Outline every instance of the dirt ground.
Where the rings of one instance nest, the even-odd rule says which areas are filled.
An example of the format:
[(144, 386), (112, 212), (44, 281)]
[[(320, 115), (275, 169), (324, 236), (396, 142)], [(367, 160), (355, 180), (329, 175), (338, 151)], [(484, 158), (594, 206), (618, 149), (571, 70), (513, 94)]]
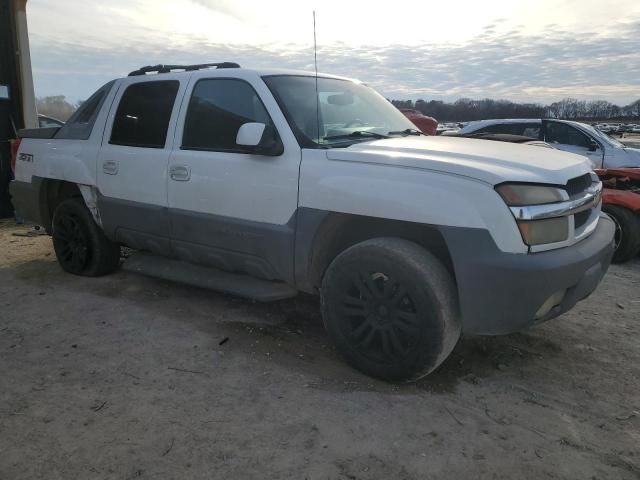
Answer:
[(640, 260), (612, 268), (596, 293), (569, 313), (533, 330), (503, 337), (462, 339), (449, 359), (436, 373), (415, 384), (392, 385), (370, 379), (347, 367), (330, 346), (321, 324), (316, 300), (306, 297), (265, 305), (123, 272), (94, 280), (64, 274), (55, 262), (49, 236), (23, 236), (32, 229), (4, 221), (0, 225), (0, 480), (37, 479), (444, 479), (640, 479)]

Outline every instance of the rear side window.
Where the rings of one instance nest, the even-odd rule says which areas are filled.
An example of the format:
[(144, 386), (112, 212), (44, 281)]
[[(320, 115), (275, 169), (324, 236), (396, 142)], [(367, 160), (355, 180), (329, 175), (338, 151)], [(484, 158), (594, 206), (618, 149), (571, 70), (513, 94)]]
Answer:
[(179, 84), (177, 80), (168, 80), (137, 83), (128, 86), (121, 99), (115, 117), (112, 129), (110, 143), (120, 145), (153, 148), (164, 148), (169, 123)]
[(244, 81), (235, 79), (205, 79), (197, 82), (192, 93), (185, 122), (182, 144), (182, 149), (192, 149), (243, 152), (242, 148), (236, 144), (237, 132), (242, 125), (249, 122), (257, 122), (272, 126), (272, 122), (262, 102), (251, 85)]
[(105, 100), (115, 81), (111, 81), (103, 86), (81, 105), (61, 128), (57, 133), (55, 138), (64, 139), (87, 140), (90, 136), (97, 117)]

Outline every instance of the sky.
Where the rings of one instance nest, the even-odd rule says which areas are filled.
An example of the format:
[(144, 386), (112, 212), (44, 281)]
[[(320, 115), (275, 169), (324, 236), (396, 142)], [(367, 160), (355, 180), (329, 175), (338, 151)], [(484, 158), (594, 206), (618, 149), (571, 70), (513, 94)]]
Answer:
[(27, 0), (27, 13), (36, 96), (63, 95), (73, 102), (87, 98), (99, 86), (144, 65), (163, 63), (179, 64), (234, 61), (247, 68), (288, 68), (313, 70), (313, 11), (316, 11), (318, 71), (361, 79), (391, 99), (454, 100), (458, 98), (498, 98), (521, 102), (549, 103), (565, 97), (608, 100), (623, 105), (640, 98), (640, 0), (470, 0), (439, 1), (311, 0)]

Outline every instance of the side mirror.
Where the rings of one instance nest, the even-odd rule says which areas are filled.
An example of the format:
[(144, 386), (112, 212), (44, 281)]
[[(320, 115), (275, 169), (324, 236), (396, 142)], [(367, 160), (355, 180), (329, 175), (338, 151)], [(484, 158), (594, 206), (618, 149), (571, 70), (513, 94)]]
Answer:
[(266, 124), (251, 122), (249, 123), (244, 123), (238, 130), (236, 138), (236, 144), (241, 146), (250, 147), (255, 147), (259, 145), (266, 127)]
[(282, 154), (284, 149), (275, 129), (262, 123), (250, 122), (242, 125), (239, 129), (236, 138), (236, 144), (243, 147), (249, 152), (256, 155), (277, 156)]
[(588, 144), (588, 150), (592, 152), (596, 151), (600, 148), (599, 147), (598, 143), (592, 140), (590, 140)]

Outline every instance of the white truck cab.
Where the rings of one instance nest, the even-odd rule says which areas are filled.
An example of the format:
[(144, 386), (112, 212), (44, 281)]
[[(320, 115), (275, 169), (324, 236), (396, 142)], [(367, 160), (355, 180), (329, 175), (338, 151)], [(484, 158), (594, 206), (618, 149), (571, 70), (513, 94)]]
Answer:
[(121, 244), (139, 252), (125, 261), (125, 268), (266, 301), (290, 297), (301, 291), (320, 295), (325, 326), (338, 349), (352, 365), (373, 376), (393, 380), (424, 375), (438, 366), (452, 350), (462, 331), (477, 334), (501, 334), (516, 331), (560, 315), (594, 290), (609, 266), (613, 249), (613, 224), (601, 211), (601, 184), (582, 157), (555, 150), (462, 138), (424, 136), (382, 96), (362, 83), (337, 76), (286, 71), (256, 71), (225, 64), (145, 67), (100, 88), (62, 128), (23, 130), (12, 193), (17, 212), (44, 227), (52, 235), (55, 252), (64, 271), (89, 276), (110, 273), (119, 267)]

